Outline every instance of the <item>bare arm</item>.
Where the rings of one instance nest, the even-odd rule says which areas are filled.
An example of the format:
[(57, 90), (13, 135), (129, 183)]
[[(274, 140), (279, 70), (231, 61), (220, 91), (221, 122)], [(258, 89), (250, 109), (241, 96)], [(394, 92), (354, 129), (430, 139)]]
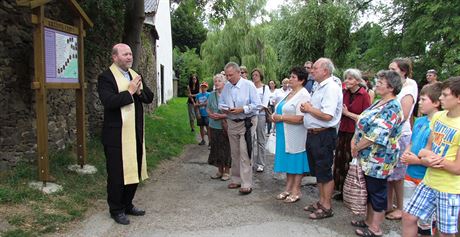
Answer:
[(306, 102), (301, 105), (301, 112), (308, 113), (310, 114), (317, 119), (324, 121), (331, 121), (333, 117), (333, 116), (322, 112), (321, 110), (313, 107), (310, 102)]
[(303, 115), (285, 115), (273, 114), (272, 116), (272, 120), (275, 122), (283, 122), (291, 124), (302, 124), (303, 122)]
[(401, 101), (402, 111), (403, 109), (404, 120), (408, 120), (410, 118), (411, 114), (410, 114), (412, 106), (414, 105), (414, 99), (411, 95), (407, 95), (403, 97)]
[(460, 148), (457, 152), (455, 160), (452, 161), (444, 159), (442, 161), (440, 164), (442, 169), (446, 170), (446, 171), (455, 175), (460, 175)]
[(374, 142), (371, 141), (363, 137), (358, 143), (352, 146), (352, 148), (351, 152), (353, 157), (356, 157), (359, 151), (364, 149), (373, 144)]

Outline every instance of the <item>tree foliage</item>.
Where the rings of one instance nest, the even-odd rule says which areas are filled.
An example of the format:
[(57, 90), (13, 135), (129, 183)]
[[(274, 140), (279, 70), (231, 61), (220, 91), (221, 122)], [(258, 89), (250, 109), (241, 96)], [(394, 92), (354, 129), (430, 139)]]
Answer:
[(199, 51), (201, 43), (206, 39), (207, 30), (205, 28), (202, 21), (203, 19), (201, 10), (202, 8), (198, 7), (195, 0), (182, 0), (178, 8), (172, 13), (171, 20), (172, 36), (173, 42), (173, 46), (178, 48), (184, 52), (190, 49), (195, 49)]
[(202, 81), (202, 75), (204, 75), (203, 70), (203, 65), (201, 60), (199, 56), (194, 49), (186, 49), (183, 53), (179, 48), (175, 47), (173, 51), (173, 63), (176, 76), (179, 78), (178, 93), (179, 96), (186, 96), (186, 90), (188, 83), (189, 78), (192, 74), (196, 74), (200, 77), (200, 81)]
[(275, 46), (280, 61), (281, 71), (286, 72), (291, 67), (295, 65), (301, 65), (308, 60), (315, 60), (321, 57), (329, 57), (339, 66), (343, 66), (351, 44), (350, 35), (350, 29), (354, 18), (350, 15), (350, 11), (349, 7), (343, 4), (326, 1), (319, 3), (316, 1), (310, 1), (304, 5), (297, 4), (297, 8), (289, 7), (283, 7), (274, 20), (270, 39), (272, 39), (271, 43)]
[(268, 42), (268, 34), (266, 25), (262, 24), (253, 26), (252, 22), (256, 19), (261, 16), (264, 11), (265, 0), (251, 0), (247, 1), (241, 0), (234, 0), (232, 9), (230, 9), (232, 17), (225, 21), (225, 25), (222, 30), (217, 30), (208, 34), (207, 40), (202, 44), (201, 55), (206, 66), (206, 72), (211, 75), (222, 71), (225, 64), (231, 60), (245, 66), (250, 70), (257, 67), (263, 69), (266, 79), (275, 79), (277, 71), (277, 60), (275, 51)]
[(460, 6), (456, 0), (439, 0), (429, 1), (407, 0), (393, 0), (392, 4), (386, 6), (383, 12), (386, 14), (379, 25), (366, 24), (353, 34), (354, 50), (349, 55), (348, 60), (351, 65), (356, 65), (360, 68), (373, 71), (386, 68), (391, 60), (396, 57), (410, 57), (414, 63), (414, 79), (420, 81), (424, 80), (426, 71), (432, 68), (436, 69), (442, 78), (460, 74), (460, 32), (453, 27), (460, 22)]

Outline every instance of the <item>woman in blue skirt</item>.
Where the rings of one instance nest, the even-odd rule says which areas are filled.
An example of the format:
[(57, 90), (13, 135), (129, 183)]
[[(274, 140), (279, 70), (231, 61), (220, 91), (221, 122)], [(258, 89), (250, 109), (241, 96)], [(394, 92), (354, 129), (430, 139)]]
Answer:
[(275, 197), (276, 199), (283, 200), (287, 203), (292, 203), (298, 201), (301, 197), (300, 184), (305, 173), (309, 172), (309, 166), (305, 146), (307, 131), (303, 124), (303, 119), (304, 115), (300, 110), (300, 104), (310, 101), (310, 95), (304, 87), (308, 77), (308, 72), (302, 67), (293, 67), (291, 71), (289, 82), (292, 89), (290, 93), (276, 105), (275, 112), (271, 118), (276, 124), (276, 148), (274, 166), (274, 172), (285, 172), (287, 175), (287, 183), (284, 191)]

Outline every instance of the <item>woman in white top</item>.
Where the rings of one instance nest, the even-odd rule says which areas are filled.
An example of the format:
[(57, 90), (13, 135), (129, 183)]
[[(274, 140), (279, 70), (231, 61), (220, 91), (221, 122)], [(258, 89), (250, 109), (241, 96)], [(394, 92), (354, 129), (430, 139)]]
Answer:
[(300, 186), (303, 175), (310, 171), (305, 147), (305, 143), (307, 135), (307, 131), (303, 124), (303, 119), (304, 115), (300, 110), (301, 104), (310, 101), (310, 95), (304, 87), (307, 81), (308, 74), (304, 67), (294, 67), (291, 71), (289, 82), (292, 89), (287, 96), (282, 99), (275, 107), (275, 113), (270, 117), (276, 124), (276, 148), (274, 166), (274, 172), (283, 172), (287, 173), (287, 181), (286, 186), (283, 192), (276, 196), (276, 199), (283, 200), (287, 203), (292, 203), (298, 201), (301, 196)]
[[(418, 89), (417, 83), (412, 78), (412, 64), (409, 59), (397, 58), (392, 61), (389, 66), (389, 69), (398, 73), (401, 77), (403, 86), (397, 97), (401, 105), (404, 117), (401, 136), (398, 141), (401, 151), (404, 151), (410, 143), (412, 131), (411, 128), (411, 119), (414, 107), (417, 101)], [(404, 179), (407, 166), (399, 159), (397, 164), (392, 173), (388, 178), (388, 196), (387, 213), (386, 218), (390, 220), (399, 220), (402, 218), (403, 202), (403, 197)], [(393, 190), (396, 197), (396, 209), (393, 210)]]
[(257, 172), (263, 172), (265, 164), (265, 146), (266, 140), (265, 131), (266, 123), (265, 108), (267, 108), (269, 103), (269, 87), (263, 83), (264, 77), (262, 70), (258, 68), (252, 69), (251, 76), (252, 80), (256, 88), (257, 93), (259, 96), (262, 103), (263, 107), (260, 111), (258, 111), (257, 117), (256, 132), (256, 136), (254, 142), (253, 157), (252, 162), (253, 160), (253, 166)]

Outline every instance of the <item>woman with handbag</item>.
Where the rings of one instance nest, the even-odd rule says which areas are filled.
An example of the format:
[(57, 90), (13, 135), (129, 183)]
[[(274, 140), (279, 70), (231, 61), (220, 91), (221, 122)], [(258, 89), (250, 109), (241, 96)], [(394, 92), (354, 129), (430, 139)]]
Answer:
[(342, 196), (344, 183), (349, 167), (349, 163), (351, 162), (352, 158), (350, 150), (350, 143), (355, 131), (355, 124), (358, 117), (362, 112), (370, 106), (370, 98), (365, 88), (361, 84), (363, 81), (361, 77), (361, 72), (357, 69), (347, 69), (344, 73), (344, 81), (345, 87), (343, 90), (343, 106), (338, 135), (338, 140), (335, 152), (333, 175), (334, 175), (334, 180), (335, 190), (339, 192), (332, 197), (336, 200), (342, 200)]
[(381, 99), (362, 112), (358, 119), (354, 136), (351, 142), (351, 150), (352, 156), (359, 159), (366, 183), (367, 195), (367, 214), (365, 220), (353, 221), (350, 223), (356, 227), (360, 227), (356, 230), (356, 234), (360, 236), (382, 236), (383, 232), (380, 226), (384, 219), (387, 208), (387, 179), (392, 172), (398, 160), (399, 152), (398, 138), (400, 137), (402, 127), (403, 117), (401, 105), (395, 96), (400, 92), (402, 85), (400, 77), (396, 72), (390, 71), (381, 71), (377, 74), (378, 80), (376, 87), (376, 93), (381, 96)]
[(282, 172), (286, 173), (286, 178), (287, 182), (284, 191), (276, 196), (276, 200), (284, 200), (285, 203), (292, 203), (298, 201), (301, 197), (300, 185), (303, 175), (310, 171), (305, 146), (307, 131), (303, 124), (304, 115), (300, 110), (301, 103), (310, 102), (310, 95), (304, 87), (308, 77), (308, 72), (302, 67), (294, 67), (291, 71), (289, 82), (292, 89), (275, 107), (275, 113), (270, 117), (275, 123), (277, 133), (276, 136), (276, 148), (274, 166), (274, 172)]
[(210, 140), (210, 146), (211, 148), (208, 160), (208, 164), (218, 167), (217, 173), (210, 178), (215, 179), (219, 179), (223, 181), (226, 181), (230, 179), (229, 171), (231, 166), (231, 161), (230, 146), (228, 137), (227, 132), (226, 119), (224, 119), (228, 116), (218, 109), (218, 103), (220, 95), (224, 86), (227, 81), (222, 74), (217, 74), (213, 78), (215, 89), (210, 95), (208, 99), (207, 110), (209, 118)]

